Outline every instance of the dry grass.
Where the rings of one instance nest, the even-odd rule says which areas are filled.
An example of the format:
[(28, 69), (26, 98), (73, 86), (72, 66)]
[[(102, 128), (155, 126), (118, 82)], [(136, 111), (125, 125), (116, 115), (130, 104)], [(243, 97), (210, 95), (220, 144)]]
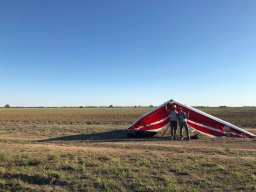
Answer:
[[(143, 140), (128, 140), (122, 131), (134, 120), (149, 109), (143, 109), (0, 109), (0, 191), (256, 191), (256, 144), (255, 140), (230, 139), (226, 138), (218, 139), (211, 139), (203, 137), (192, 142), (169, 141), (167, 137), (163, 139), (158, 138)], [(205, 108), (209, 112), (232, 122), (244, 122), (248, 115), (256, 112), (249, 109), (229, 109)], [(245, 128), (255, 124), (255, 119), (251, 118)]]
[(256, 127), (256, 107), (231, 107), (233, 108), (228, 107), (226, 108), (203, 108), (202, 110), (215, 116), (225, 120), (234, 124), (241, 127)]
[[(59, 108), (50, 108), (52, 109), (45, 108), (33, 109), (14, 108), (9, 109), (0, 109), (0, 122), (15, 122), (47, 124), (109, 124), (124, 125), (128, 125), (143, 114), (152, 108), (83, 108), (79, 109), (69, 108), (65, 109)], [(228, 107), (226, 108), (199, 108), (201, 110), (225, 120), (230, 122), (238, 126), (245, 127), (256, 127), (256, 107)]]
[(131, 123), (142, 114), (151, 109), (149, 108), (90, 108), (86, 108), (79, 109), (69, 108), (65, 109), (59, 108), (54, 108), (50, 109), (46, 108), (34, 109), (26, 109), (14, 108), (12, 109), (0, 109), (0, 121), (3, 122), (9, 121), (13, 121), (17, 122), (18, 121), (26, 123), (34, 122), (37, 123), (47, 123), (52, 124), (56, 123), (63, 124), (70, 124), (74, 123), (83, 124), (126, 124), (126, 125)]

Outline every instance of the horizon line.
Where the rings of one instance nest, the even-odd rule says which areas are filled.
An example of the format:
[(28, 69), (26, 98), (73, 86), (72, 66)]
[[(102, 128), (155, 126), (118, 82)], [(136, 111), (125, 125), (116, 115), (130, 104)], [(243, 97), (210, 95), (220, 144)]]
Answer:
[[(0, 108), (6, 108), (4, 109), (11, 108), (153, 108), (161, 106), (159, 104), (158, 106), (152, 105), (89, 105), (85, 106), (81, 105), (77, 106), (10, 106), (4, 105), (6, 106), (1, 106)], [(190, 107), (198, 108), (212, 108), (210, 107), (217, 108), (227, 108), (244, 107), (252, 107), (250, 108), (256, 107), (256, 106), (252, 105), (250, 106), (246, 105), (242, 106), (227, 106), (223, 105), (215, 106), (197, 105), (193, 106)]]

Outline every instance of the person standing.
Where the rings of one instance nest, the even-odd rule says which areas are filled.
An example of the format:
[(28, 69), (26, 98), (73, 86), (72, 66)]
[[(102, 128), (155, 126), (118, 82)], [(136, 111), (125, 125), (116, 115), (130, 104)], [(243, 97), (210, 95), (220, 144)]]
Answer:
[(188, 131), (187, 119), (188, 117), (186, 113), (182, 111), (182, 107), (181, 109), (180, 107), (178, 113), (177, 118), (179, 122), (180, 132), (180, 140), (183, 140), (183, 127), (185, 128), (186, 134), (187, 138), (186, 136), (186, 140), (190, 141), (189, 130)]
[(172, 109), (170, 112), (170, 123), (171, 135), (171, 139), (177, 139), (176, 135), (177, 129), (177, 120), (178, 116), (177, 118), (178, 113), (176, 111), (176, 105), (174, 105), (173, 104)]

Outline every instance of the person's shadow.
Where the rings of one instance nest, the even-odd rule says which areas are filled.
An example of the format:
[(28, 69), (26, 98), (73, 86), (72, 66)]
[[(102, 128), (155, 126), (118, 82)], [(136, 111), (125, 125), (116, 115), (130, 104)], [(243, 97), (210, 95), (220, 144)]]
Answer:
[(127, 130), (115, 130), (111, 131), (98, 133), (84, 134), (82, 134), (74, 135), (58, 137), (41, 140), (37, 140), (36, 142), (49, 142), (68, 141), (85, 141), (104, 142), (109, 142), (128, 141), (141, 141), (156, 140), (160, 140), (165, 139), (158, 136), (150, 137), (142, 137), (144, 136), (138, 137), (127, 137)]

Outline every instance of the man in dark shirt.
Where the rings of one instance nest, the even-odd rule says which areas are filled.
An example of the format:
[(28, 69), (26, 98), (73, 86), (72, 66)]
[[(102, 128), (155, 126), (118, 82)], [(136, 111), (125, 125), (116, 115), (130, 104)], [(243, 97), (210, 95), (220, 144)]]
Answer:
[(181, 109), (180, 107), (178, 113), (177, 118), (179, 122), (180, 130), (180, 140), (183, 140), (183, 126), (185, 129), (187, 138), (186, 136), (186, 138), (189, 142), (190, 138), (189, 133), (187, 122), (187, 119), (188, 117), (185, 112), (182, 111), (182, 107)]

